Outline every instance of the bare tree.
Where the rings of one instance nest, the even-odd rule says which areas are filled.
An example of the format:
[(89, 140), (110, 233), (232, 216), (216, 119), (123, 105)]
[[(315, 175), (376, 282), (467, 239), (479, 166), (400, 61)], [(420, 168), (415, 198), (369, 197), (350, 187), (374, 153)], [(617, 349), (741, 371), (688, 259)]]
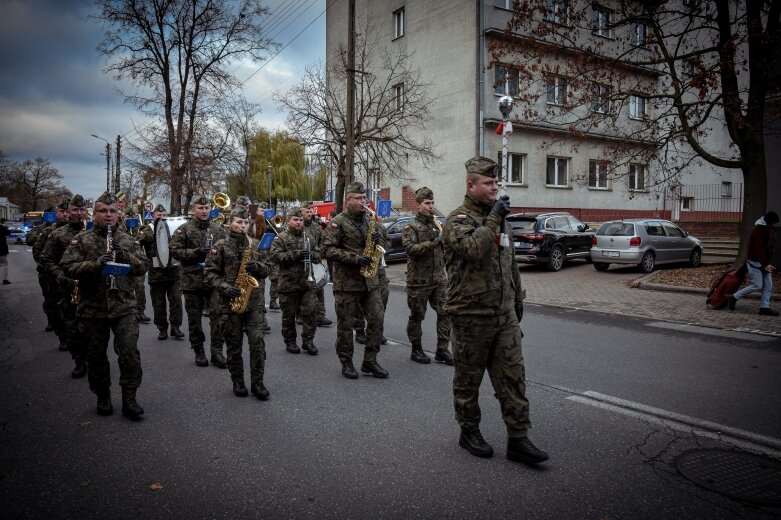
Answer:
[[(433, 150), (433, 143), (421, 132), (432, 119), (429, 108), (433, 100), (428, 91), (429, 85), (422, 81), (420, 71), (409, 68), (410, 54), (402, 47), (381, 47), (379, 33), (366, 21), (363, 31), (356, 37), (356, 57), (355, 68), (360, 72), (357, 79), (354, 125), (356, 168), (362, 167), (380, 170), (388, 178), (412, 178), (408, 166), (411, 160), (417, 159), (428, 165), (437, 157)], [(346, 180), (347, 144), (347, 103), (345, 85), (348, 80), (347, 53), (344, 48), (328, 71), (322, 63), (307, 67), (300, 83), (288, 91), (275, 93), (274, 99), (287, 114), (287, 127), (302, 143), (327, 157), (336, 168), (337, 178), (334, 201), (336, 212), (341, 211)]]
[(21, 162), (6, 160), (3, 167), (1, 184), (16, 201), (20, 205), (22, 212), (40, 210), (59, 201), (63, 197), (71, 196), (71, 191), (61, 185), (62, 175), (53, 167), (48, 159), (39, 157), (34, 160), (28, 160)]
[(208, 142), (197, 133), (208, 132), (208, 122), (222, 97), (240, 87), (242, 83), (232, 74), (231, 67), (243, 59), (261, 60), (272, 44), (261, 31), (261, 19), (267, 11), (258, 0), (240, 0), (220, 2), (213, 0), (98, 0), (102, 12), (96, 18), (109, 26), (97, 51), (109, 60), (105, 72), (114, 74), (118, 80), (129, 79), (138, 89), (134, 92), (123, 92), (124, 97), (148, 115), (159, 119), (159, 128), (144, 140), (153, 141), (159, 131), (165, 136), (168, 185), (171, 199), (171, 211), (175, 214), (181, 211), (183, 197), (203, 181), (194, 169), (203, 166), (204, 159), (195, 148), (197, 143)]

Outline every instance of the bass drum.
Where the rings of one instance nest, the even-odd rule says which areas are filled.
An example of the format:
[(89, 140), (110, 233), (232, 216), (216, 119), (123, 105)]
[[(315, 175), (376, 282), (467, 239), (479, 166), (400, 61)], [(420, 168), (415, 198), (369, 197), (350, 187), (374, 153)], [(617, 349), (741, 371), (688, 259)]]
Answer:
[(179, 265), (179, 262), (173, 259), (170, 255), (169, 248), (170, 238), (177, 229), (191, 219), (191, 217), (185, 217), (167, 217), (159, 219), (155, 222), (155, 230), (154, 230), (157, 255), (154, 266), (159, 268)]
[(314, 280), (314, 284), (317, 289), (322, 288), (328, 283), (329, 279), (328, 271), (326, 267), (319, 263), (312, 263), (312, 273)]

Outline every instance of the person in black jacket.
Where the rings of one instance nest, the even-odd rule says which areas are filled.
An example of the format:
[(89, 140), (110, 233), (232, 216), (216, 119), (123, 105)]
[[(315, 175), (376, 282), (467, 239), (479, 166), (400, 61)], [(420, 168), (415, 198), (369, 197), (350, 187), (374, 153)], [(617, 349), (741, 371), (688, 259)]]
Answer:
[(770, 308), (770, 301), (772, 290), (772, 274), (775, 269), (771, 262), (773, 254), (774, 236), (774, 226), (778, 224), (779, 218), (775, 212), (769, 211), (764, 216), (757, 220), (749, 238), (746, 265), (750, 280), (749, 285), (730, 296), (728, 303), (730, 310), (734, 311), (738, 299), (742, 298), (753, 292), (761, 290), (759, 315), (779, 316), (779, 312)]
[(10, 229), (5, 225), (6, 219), (0, 219), (0, 277), (2, 277), (2, 284), (7, 285), (11, 283), (8, 279), (8, 257), (9, 251), (6, 239), (10, 234)]

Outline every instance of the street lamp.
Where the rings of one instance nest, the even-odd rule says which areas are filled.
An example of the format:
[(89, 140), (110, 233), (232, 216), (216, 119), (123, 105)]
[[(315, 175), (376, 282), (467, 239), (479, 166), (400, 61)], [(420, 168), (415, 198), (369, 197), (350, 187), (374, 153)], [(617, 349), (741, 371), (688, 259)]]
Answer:
[(111, 143), (107, 140), (95, 134), (89, 134), (93, 137), (102, 140), (106, 142), (106, 184), (106, 192), (110, 191), (110, 170), (111, 148)]

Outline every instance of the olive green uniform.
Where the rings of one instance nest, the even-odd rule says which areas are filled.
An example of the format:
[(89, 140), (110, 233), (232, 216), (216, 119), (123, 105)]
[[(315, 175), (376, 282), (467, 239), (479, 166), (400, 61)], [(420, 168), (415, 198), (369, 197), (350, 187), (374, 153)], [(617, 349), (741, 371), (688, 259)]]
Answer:
[(60, 342), (61, 350), (66, 350), (67, 342), (67, 336), (59, 309), (61, 299), (64, 297), (62, 288), (56, 283), (52, 273), (47, 271), (42, 256), (46, 245), (54, 231), (68, 225), (67, 221), (57, 221), (42, 228), (36, 237), (32, 250), (32, 255), (37, 264), (37, 268), (39, 273), (39, 282), (44, 293), (44, 303), (43, 307), (49, 323), (52, 327)]
[[(305, 222), (303, 228), (304, 232), (308, 233), (311, 243), (315, 247), (321, 250), (321, 246), (324, 233), (320, 225), (312, 220)], [(316, 321), (325, 318), (324, 293), (324, 287), (315, 288), (318, 303), (316, 315)], [(321, 263), (319, 259), (317, 263)]]
[[(386, 268), (381, 262), (378, 268), (379, 294), (382, 302), (383, 316), (383, 320), (381, 326), (380, 336), (383, 337), (384, 333), (384, 312), (387, 307), (389, 296), (389, 281)], [(357, 336), (365, 336), (365, 326), (366, 322), (364, 312), (362, 307), (358, 307), (354, 321), (354, 328)], [(376, 228), (380, 233), (382, 237), (387, 243), (388, 239), (387, 231), (385, 227), (378, 223)]]
[(183, 318), (182, 303), (182, 296), (180, 288), (181, 266), (177, 265), (166, 267), (159, 266), (153, 225), (146, 224), (139, 228), (138, 235), (139, 241), (145, 251), (150, 268), (148, 272), (148, 280), (153, 311), (155, 326), (162, 331), (167, 329), (169, 325), (177, 327), (181, 326)]

